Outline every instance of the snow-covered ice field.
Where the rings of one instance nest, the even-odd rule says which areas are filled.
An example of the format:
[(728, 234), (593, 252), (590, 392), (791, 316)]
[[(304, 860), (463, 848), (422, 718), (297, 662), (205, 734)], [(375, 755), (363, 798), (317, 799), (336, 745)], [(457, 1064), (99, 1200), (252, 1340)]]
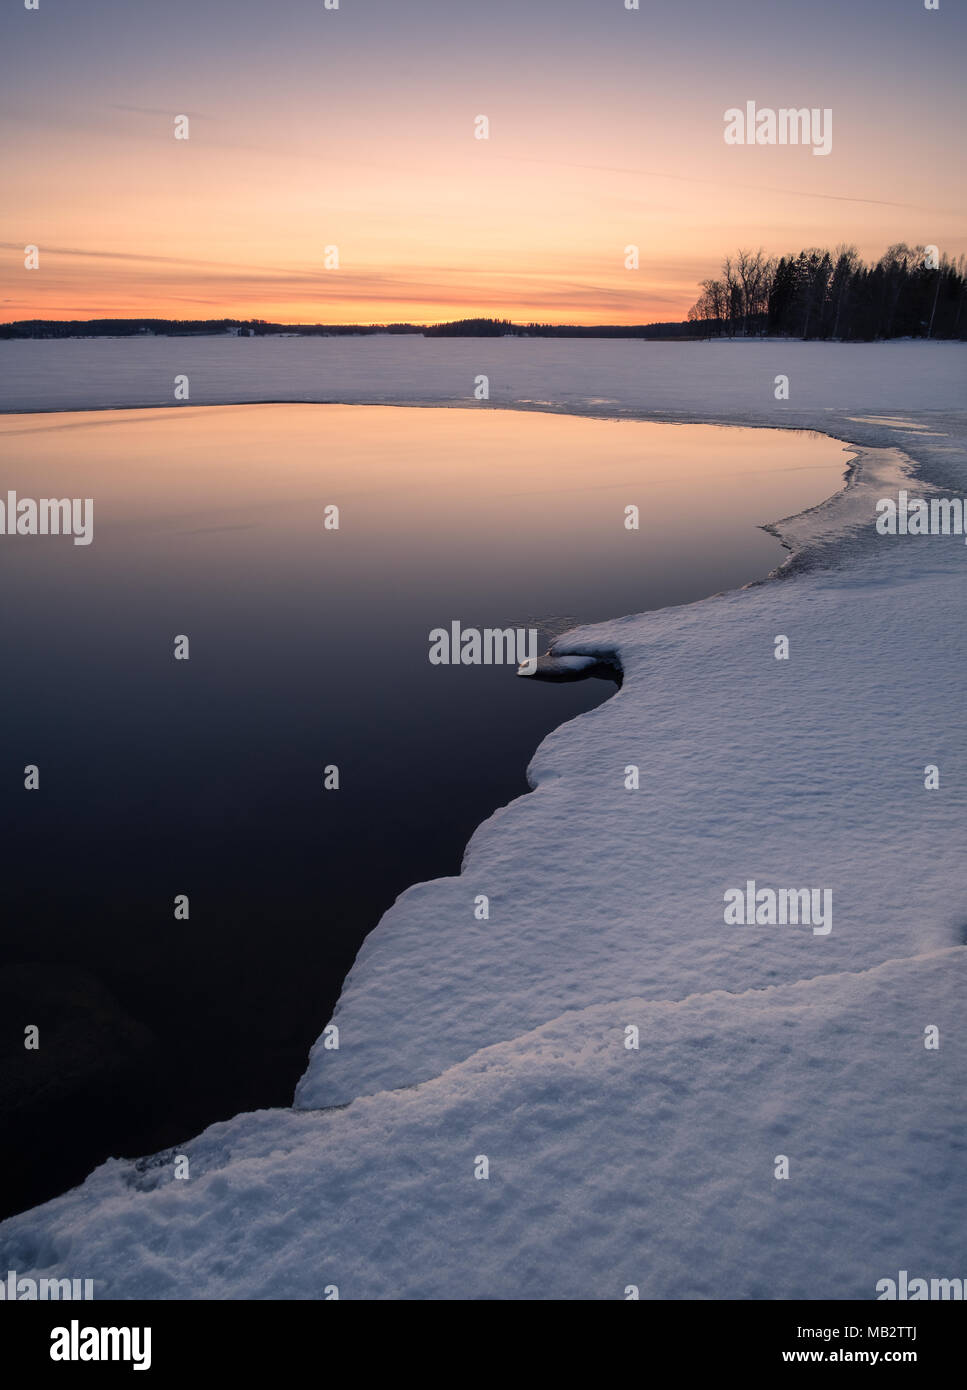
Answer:
[[(856, 466), (844, 493), (777, 528), (793, 550), (780, 578), (686, 607), (629, 617), (567, 634), (560, 653), (614, 655), (625, 673), (619, 693), (545, 739), (528, 770), (533, 792), (497, 812), (473, 836), (460, 876), (415, 886), (401, 897), (364, 944), (335, 1014), (339, 1050), (317, 1043), (291, 1110), (241, 1115), (152, 1160), (107, 1162), (78, 1190), (0, 1225), (0, 1268), (34, 1276), (95, 1278), (97, 1297), (293, 1297), (480, 1298), (793, 1298), (871, 1299), (885, 1277), (965, 1277), (964, 1079), (967, 952), (967, 757), (962, 734), (967, 651), (961, 624), (967, 552), (963, 536), (877, 537), (873, 524), (877, 498), (967, 487), (967, 347), (949, 344), (864, 345), (410, 340), (319, 340), (319, 381), (283, 340), (217, 341), (203, 400), (306, 399), (466, 403), (477, 373), (491, 373), (493, 406), (819, 429), (856, 446)], [(144, 344), (0, 344), (3, 410), (163, 403), (138, 354), (170, 364), (200, 343), (157, 339)], [(723, 893), (753, 878), (760, 886), (832, 889), (832, 928), (725, 925)], [(116, 374), (29, 386), (39, 361), (59, 380), (58, 354), (88, 350)], [(231, 367), (232, 355), (253, 349), (263, 370), (260, 393)], [(789, 375), (790, 401), (774, 401), (776, 374)], [(776, 635), (789, 637), (790, 660), (774, 660)], [(175, 1177), (175, 1153), (189, 1156), (190, 1179)], [(925, 790), (924, 767), (939, 767), (940, 789)], [(639, 789), (625, 789), (627, 766), (640, 767)], [(489, 897), (489, 920), (474, 917), (479, 894)]]
[[(951, 408), (964, 402), (964, 348), (961, 344), (889, 342), (877, 345), (787, 342), (649, 342), (641, 340), (475, 339), (380, 335), (365, 337), (294, 338), (168, 337), (0, 341), (0, 412), (175, 405), (175, 376), (189, 377), (191, 405), (283, 400), (416, 404), (473, 404), (475, 377), (488, 375), (491, 406), (526, 405), (615, 414), (653, 414), (669, 417), (780, 420), (873, 410), (880, 413)], [(790, 400), (775, 401), (774, 376), (790, 375)]]

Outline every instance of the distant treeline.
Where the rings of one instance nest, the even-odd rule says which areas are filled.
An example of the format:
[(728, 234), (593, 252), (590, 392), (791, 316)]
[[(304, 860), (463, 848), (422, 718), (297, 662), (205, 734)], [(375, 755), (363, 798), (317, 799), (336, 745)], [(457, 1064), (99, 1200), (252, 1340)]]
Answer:
[(909, 247), (902, 243), (893, 246), (874, 264), (863, 263), (854, 247), (842, 246), (833, 251), (812, 249), (776, 259), (743, 249), (725, 259), (720, 278), (702, 281), (702, 294), (684, 321), (633, 325), (596, 325), (516, 324), (510, 320), (478, 317), (432, 325), (282, 324), (259, 320), (100, 319), (84, 321), (26, 320), (0, 326), (0, 338), (48, 338), (223, 335), (262, 336), (285, 334), (307, 336), (409, 334), (430, 337), (501, 337), (677, 339), (717, 336), (777, 336), (807, 339), (874, 340), (899, 337), (967, 339), (967, 268), (964, 256), (955, 262), (935, 255), (933, 247)]
[(666, 338), (695, 336), (693, 326), (687, 322), (656, 323), (644, 325), (559, 325), (536, 323), (516, 324), (509, 320), (474, 318), (425, 327), (419, 331), (428, 337), (495, 337), (500, 336), (578, 338)]
[(823, 249), (811, 249), (777, 259), (743, 250), (725, 259), (720, 278), (702, 281), (702, 294), (688, 314), (693, 329), (705, 336), (785, 336), (806, 339), (873, 340), (901, 337), (960, 339), (967, 337), (967, 279), (964, 256), (955, 262), (937, 256), (933, 247), (910, 247), (901, 243), (890, 247), (875, 265), (863, 263), (854, 247), (841, 245), (832, 253)]
[(234, 334), (245, 336), (275, 335), (282, 333), (301, 335), (322, 335), (392, 333), (422, 333), (422, 328), (409, 324), (371, 325), (295, 325), (271, 323), (263, 320), (214, 319), (210, 320), (139, 319), (99, 319), (84, 321), (25, 320), (0, 325), (0, 338), (39, 338), (120, 337), (144, 335), (187, 336)]
[(382, 325), (279, 324), (261, 320), (235, 320), (100, 319), (85, 321), (59, 321), (29, 320), (0, 325), (0, 338), (69, 338), (146, 336), (150, 335), (179, 336), (219, 335), (260, 336), (284, 334), (311, 336), (386, 334), (407, 334), (431, 337), (499, 337), (504, 336), (545, 337), (662, 338), (695, 336), (695, 326), (686, 322), (639, 325), (605, 325), (595, 326), (531, 324), (519, 325), (507, 320), (475, 318), (427, 326), (406, 323)]

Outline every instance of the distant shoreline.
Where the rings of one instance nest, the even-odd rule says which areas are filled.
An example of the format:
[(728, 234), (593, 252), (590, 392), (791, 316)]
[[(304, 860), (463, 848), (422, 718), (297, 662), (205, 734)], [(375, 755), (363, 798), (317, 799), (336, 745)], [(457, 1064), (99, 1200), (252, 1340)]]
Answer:
[(480, 337), (643, 338), (665, 340), (692, 340), (703, 335), (696, 332), (695, 325), (683, 321), (637, 325), (580, 325), (516, 324), (505, 320), (475, 319), (429, 324), (286, 324), (255, 320), (220, 319), (214, 320), (128, 319), (102, 319), (82, 320), (20, 320), (0, 325), (0, 340), (180, 337), (310, 337), (371, 336)]
[(808, 338), (778, 332), (754, 331), (746, 333), (711, 332), (706, 324), (686, 321), (635, 325), (516, 324), (509, 321), (476, 319), (425, 325), (405, 324), (282, 324), (251, 320), (143, 320), (96, 319), (83, 321), (23, 320), (0, 325), (0, 341), (82, 341), (166, 338), (316, 338), (375, 336), (416, 336), (426, 338), (510, 338), (634, 340), (669, 343), (810, 341), (836, 343), (900, 342), (904, 341), (961, 342), (962, 337), (897, 334), (871, 338), (822, 337)]

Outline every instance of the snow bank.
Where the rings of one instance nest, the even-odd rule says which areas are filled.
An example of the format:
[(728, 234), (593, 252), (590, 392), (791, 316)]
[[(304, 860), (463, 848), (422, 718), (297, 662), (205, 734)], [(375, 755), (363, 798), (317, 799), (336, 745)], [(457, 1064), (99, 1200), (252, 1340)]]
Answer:
[[(612, 699), (546, 738), (528, 770), (533, 792), (497, 812), (472, 838), (461, 875), (410, 888), (365, 942), (336, 1009), (339, 1049), (316, 1044), (293, 1110), (242, 1115), (186, 1144), (191, 1177), (178, 1180), (172, 1158), (104, 1164), (80, 1189), (0, 1226), (0, 1266), (36, 1276), (95, 1277), (98, 1297), (322, 1297), (335, 1285), (342, 1297), (621, 1298), (635, 1285), (643, 1297), (874, 1298), (876, 1282), (904, 1268), (927, 1277), (961, 1277), (967, 1194), (959, 1160), (963, 1119), (967, 759), (960, 736), (965, 661), (961, 617), (967, 549), (960, 537), (876, 537), (871, 524), (879, 495), (967, 482), (967, 418), (958, 409), (967, 354), (957, 346), (912, 344), (849, 350), (858, 372), (844, 380), (844, 348), (785, 345), (706, 345), (703, 418), (776, 424), (759, 387), (781, 351), (788, 371), (825, 404), (795, 419), (854, 443), (858, 461), (844, 494), (777, 528), (796, 552), (781, 579), (692, 605), (577, 630), (555, 645), (559, 656), (616, 658), (625, 682)], [(832, 927), (726, 925), (723, 894), (752, 880), (762, 887), (831, 890)], [(575, 409), (616, 392), (639, 345), (611, 344), (584, 373)], [(656, 382), (630, 387), (613, 413), (673, 413)], [(926, 766), (939, 767), (940, 790), (924, 789)], [(789, 661), (774, 659), (776, 637), (788, 637)]]
[[(951, 1099), (961, 1087), (967, 1058), (962, 1027), (966, 952), (953, 948), (855, 975), (840, 975), (736, 996), (718, 991), (676, 1003), (630, 999), (566, 1014), (529, 1034), (487, 1049), (417, 1089), (383, 1093), (332, 1113), (263, 1111), (214, 1126), (186, 1146), (191, 1177), (177, 1180), (171, 1154), (145, 1170), (112, 1160), (73, 1194), (6, 1223), (2, 1248), (5, 1269), (94, 1277), (96, 1298), (325, 1298), (335, 1285), (341, 1298), (620, 1299), (635, 1285), (641, 1298), (874, 1298), (876, 1283), (903, 1268), (925, 1275), (963, 1275), (964, 1190)], [(941, 1027), (941, 1050), (927, 1053), (921, 1044), (924, 1020)], [(772, 1176), (778, 1154), (790, 1160), (788, 1181)], [(628, 1024), (639, 1027), (639, 1050), (623, 1045)], [(474, 1178), (486, 1156), (490, 1177)]]
[[(963, 649), (955, 618), (965, 585), (963, 540), (920, 540), (919, 555), (931, 572), (908, 575), (901, 594), (890, 579), (901, 556), (872, 557), (849, 573), (831, 572), (573, 633), (567, 646), (614, 647), (625, 681), (613, 699), (546, 738), (528, 770), (535, 792), (498, 811), (473, 837), (460, 876), (416, 886), (401, 896), (364, 943), (336, 1010), (340, 1050), (317, 1044), (296, 1098), (300, 1107), (342, 1104), (358, 1095), (421, 1082), (482, 1049), (571, 1009), (628, 995), (675, 1000), (716, 987), (738, 992), (875, 965), (962, 942), (967, 894), (967, 752), (954, 711), (963, 705)], [(800, 926), (725, 926), (723, 895), (751, 880), (762, 886), (831, 889), (834, 919), (828, 936)], [(924, 790), (924, 768), (939, 765), (940, 791)], [(774, 659), (774, 638), (788, 636), (790, 660)], [(475, 919), (478, 894), (489, 898), (489, 919)], [(639, 789), (625, 788), (628, 766), (639, 768)], [(949, 574), (937, 552), (953, 551)]]

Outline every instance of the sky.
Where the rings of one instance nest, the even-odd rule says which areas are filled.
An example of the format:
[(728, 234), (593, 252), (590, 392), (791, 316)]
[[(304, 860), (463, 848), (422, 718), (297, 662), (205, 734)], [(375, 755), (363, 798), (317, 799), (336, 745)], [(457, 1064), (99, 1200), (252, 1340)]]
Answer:
[[(341, 0), (334, 11), (318, 0), (42, 0), (35, 11), (8, 0), (0, 12), (0, 321), (108, 317), (259, 318), (282, 322), (423, 323), (477, 315), (560, 323), (639, 323), (682, 319), (726, 253), (744, 246), (774, 255), (849, 242), (873, 260), (893, 243), (932, 244), (953, 258), (967, 252), (963, 76), (967, 54), (967, 14), (961, 0), (942, 0), (933, 12), (920, 0), (643, 0), (635, 11), (622, 0)], [(807, 146), (727, 145), (724, 114), (752, 100), (760, 107), (831, 110), (832, 150), (824, 157)], [(38, 247), (39, 268), (24, 268), (26, 246)], [(474, 138), (478, 116), (489, 118), (489, 139)], [(188, 139), (174, 139), (178, 116), (188, 116)], [(625, 268), (628, 246), (638, 247), (638, 269)], [(326, 247), (338, 248), (338, 267), (326, 264)]]

